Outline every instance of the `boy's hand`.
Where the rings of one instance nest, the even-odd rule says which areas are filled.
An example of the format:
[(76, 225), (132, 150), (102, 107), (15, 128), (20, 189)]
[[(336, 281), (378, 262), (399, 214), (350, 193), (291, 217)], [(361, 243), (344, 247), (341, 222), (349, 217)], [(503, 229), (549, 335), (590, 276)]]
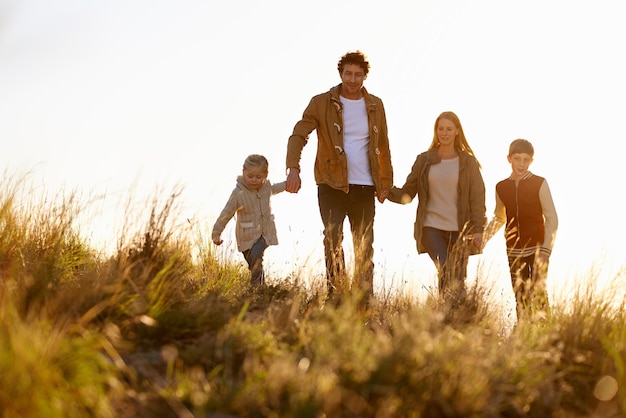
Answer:
[(223, 241), (222, 239), (213, 239), (213, 242), (214, 244), (219, 246), (220, 245), (224, 242)]
[(535, 258), (535, 264), (536, 264), (540, 267), (546, 265), (549, 261), (549, 255), (542, 252), (538, 252)]

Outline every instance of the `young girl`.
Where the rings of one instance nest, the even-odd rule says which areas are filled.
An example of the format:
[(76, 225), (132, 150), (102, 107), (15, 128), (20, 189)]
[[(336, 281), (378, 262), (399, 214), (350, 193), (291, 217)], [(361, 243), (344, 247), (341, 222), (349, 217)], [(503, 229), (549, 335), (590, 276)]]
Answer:
[(236, 238), (239, 251), (243, 254), (251, 273), (251, 282), (253, 286), (259, 286), (265, 283), (263, 264), (264, 251), (270, 245), (278, 245), (276, 229), (270, 205), (270, 197), (285, 190), (286, 182), (277, 183), (272, 185), (267, 179), (268, 173), (268, 161), (263, 155), (253, 154), (247, 157), (243, 165), (242, 175), (237, 178), (237, 184), (224, 208), (215, 223), (212, 232), (212, 239), (215, 245), (222, 244), (221, 234), (229, 221), (236, 213)]

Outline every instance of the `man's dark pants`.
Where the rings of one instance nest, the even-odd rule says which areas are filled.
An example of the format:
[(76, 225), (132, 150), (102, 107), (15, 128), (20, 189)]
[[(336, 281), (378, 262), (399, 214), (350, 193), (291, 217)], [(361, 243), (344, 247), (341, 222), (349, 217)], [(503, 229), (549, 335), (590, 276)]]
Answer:
[(342, 242), (344, 221), (347, 216), (349, 221), (353, 241), (355, 260), (353, 285), (367, 297), (373, 296), (373, 273), (374, 267), (373, 258), (374, 252), (373, 248), (374, 234), (373, 228), (375, 212), (375, 186), (350, 185), (348, 194), (324, 184), (319, 184), (318, 189), (318, 200), (320, 213), (324, 227), (324, 242), (327, 284), (329, 293), (342, 292), (349, 290), (346, 276), (345, 259)]

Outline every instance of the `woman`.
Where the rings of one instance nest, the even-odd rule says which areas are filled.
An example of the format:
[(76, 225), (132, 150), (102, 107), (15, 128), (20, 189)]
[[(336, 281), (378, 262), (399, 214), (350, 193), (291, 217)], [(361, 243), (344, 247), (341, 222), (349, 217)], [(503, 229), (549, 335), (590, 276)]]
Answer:
[(414, 228), (414, 235), (418, 253), (428, 253), (438, 269), (439, 293), (444, 297), (451, 295), (461, 298), (465, 297), (465, 280), (467, 264), (469, 255), (479, 253), (482, 246), (482, 234), (486, 221), (485, 188), (480, 169), (480, 165), (466, 139), (458, 116), (452, 112), (442, 112), (436, 120), (434, 126), (434, 137), (428, 150), (418, 155), (402, 188), (393, 187), (388, 200), (403, 204), (410, 203), (417, 194), (419, 200)]

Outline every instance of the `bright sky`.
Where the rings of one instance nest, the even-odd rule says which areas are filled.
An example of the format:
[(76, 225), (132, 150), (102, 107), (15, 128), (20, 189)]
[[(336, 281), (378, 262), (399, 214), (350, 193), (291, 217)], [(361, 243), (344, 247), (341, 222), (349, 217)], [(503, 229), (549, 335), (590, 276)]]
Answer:
[[(435, 118), (441, 111), (452, 110), (459, 115), (470, 143), (484, 167), (488, 216), (492, 214), (495, 183), (510, 173), (505, 157), (509, 141), (522, 136), (535, 144), (536, 156), (532, 171), (547, 178), (560, 216), (559, 233), (552, 260), (551, 281), (555, 289), (607, 253), (621, 261), (624, 235), (622, 171), (626, 136), (621, 125), (626, 113), (626, 63), (623, 57), (623, 41), (626, 37), (622, 1), (504, 1), (500, 0), (340, 1), (321, 0), (305, 6), (295, 1), (112, 0), (104, 2), (77, 0), (0, 0), (0, 168), (9, 173), (32, 172), (50, 191), (66, 188), (104, 194), (116, 203), (131, 188), (139, 195), (174, 183), (185, 185), (183, 200), (189, 214), (207, 233), (233, 188), (245, 157), (251, 153), (264, 153), (270, 161), (270, 181), (283, 181), (287, 138), (311, 97), (340, 82), (335, 63), (346, 51), (360, 49), (366, 53), (373, 67), (364, 86), (385, 101), (396, 184), (401, 186), (417, 154), (429, 147)], [(296, 195), (284, 193), (274, 197), (272, 203), (278, 225), (280, 245), (266, 250), (267, 267), (281, 275), (290, 269), (323, 272), (321, 230), (312, 171), (316, 136), (304, 150), (302, 191)], [(426, 255), (417, 256), (412, 235), (416, 203), (402, 207), (388, 202), (376, 208), (377, 275), (406, 287), (429, 286), (434, 267)], [(506, 263), (502, 239), (494, 238), (482, 256), (472, 258), (474, 263), (497, 269)], [(94, 236), (109, 228), (104, 214), (90, 226)], [(506, 272), (493, 291), (510, 292)], [(227, 229), (224, 239), (234, 241), (234, 234)]]

